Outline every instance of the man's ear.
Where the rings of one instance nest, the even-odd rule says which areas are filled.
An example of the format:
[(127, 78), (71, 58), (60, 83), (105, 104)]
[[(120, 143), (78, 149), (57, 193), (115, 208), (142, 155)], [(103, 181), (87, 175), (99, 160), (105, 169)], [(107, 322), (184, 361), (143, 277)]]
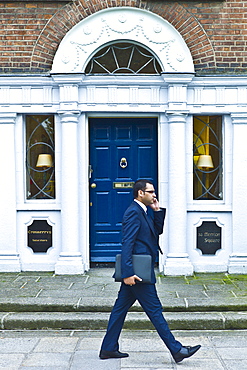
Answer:
[(138, 190), (138, 197), (142, 198), (144, 194), (143, 190)]

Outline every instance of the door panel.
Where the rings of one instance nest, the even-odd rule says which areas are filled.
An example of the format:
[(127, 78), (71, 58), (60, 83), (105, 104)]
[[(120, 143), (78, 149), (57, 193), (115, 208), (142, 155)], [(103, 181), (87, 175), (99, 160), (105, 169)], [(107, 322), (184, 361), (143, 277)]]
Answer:
[(133, 199), (132, 188), (129, 188), (129, 184), (141, 178), (151, 179), (157, 186), (157, 118), (89, 118), (90, 132), (90, 163), (92, 170), (90, 182), (90, 257), (92, 262), (114, 262), (116, 254), (120, 252), (121, 248), (121, 223), (124, 212)]

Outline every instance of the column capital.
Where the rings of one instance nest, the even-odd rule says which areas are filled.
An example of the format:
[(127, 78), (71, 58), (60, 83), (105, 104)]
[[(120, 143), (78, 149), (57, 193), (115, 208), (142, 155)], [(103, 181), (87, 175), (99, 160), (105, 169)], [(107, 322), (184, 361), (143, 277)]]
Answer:
[(0, 113), (0, 124), (15, 124), (17, 115), (16, 113), (9, 113), (5, 112), (7, 113)]
[(80, 115), (81, 115), (81, 111), (79, 110), (59, 110), (57, 112), (61, 119), (61, 123), (78, 123)]
[(189, 113), (189, 111), (187, 110), (167, 110), (165, 113), (166, 117), (167, 116), (169, 124), (170, 123), (176, 122), (179, 123), (179, 122), (183, 123), (185, 122), (187, 117)]
[(233, 124), (247, 124), (247, 112), (243, 112), (239, 113), (231, 113), (231, 116)]

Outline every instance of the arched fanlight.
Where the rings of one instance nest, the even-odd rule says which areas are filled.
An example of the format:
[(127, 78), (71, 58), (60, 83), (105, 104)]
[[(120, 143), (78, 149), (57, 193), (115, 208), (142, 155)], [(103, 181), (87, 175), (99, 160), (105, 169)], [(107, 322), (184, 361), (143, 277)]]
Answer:
[(133, 74), (161, 74), (162, 69), (156, 57), (148, 50), (142, 46), (126, 42), (117, 43), (111, 44), (102, 48), (92, 57), (87, 66), (85, 70), (86, 74)]

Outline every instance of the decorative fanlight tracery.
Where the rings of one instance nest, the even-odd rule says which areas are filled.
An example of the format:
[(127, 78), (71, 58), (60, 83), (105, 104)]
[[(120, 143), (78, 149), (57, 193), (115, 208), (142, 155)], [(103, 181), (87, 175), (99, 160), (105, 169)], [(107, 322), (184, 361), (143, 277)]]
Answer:
[(160, 74), (162, 70), (160, 65), (155, 56), (151, 52), (139, 45), (129, 43), (125, 42), (126, 43), (120, 42), (122, 43), (115, 43), (104, 47), (94, 55), (88, 64), (85, 70), (86, 74), (144, 74)]

